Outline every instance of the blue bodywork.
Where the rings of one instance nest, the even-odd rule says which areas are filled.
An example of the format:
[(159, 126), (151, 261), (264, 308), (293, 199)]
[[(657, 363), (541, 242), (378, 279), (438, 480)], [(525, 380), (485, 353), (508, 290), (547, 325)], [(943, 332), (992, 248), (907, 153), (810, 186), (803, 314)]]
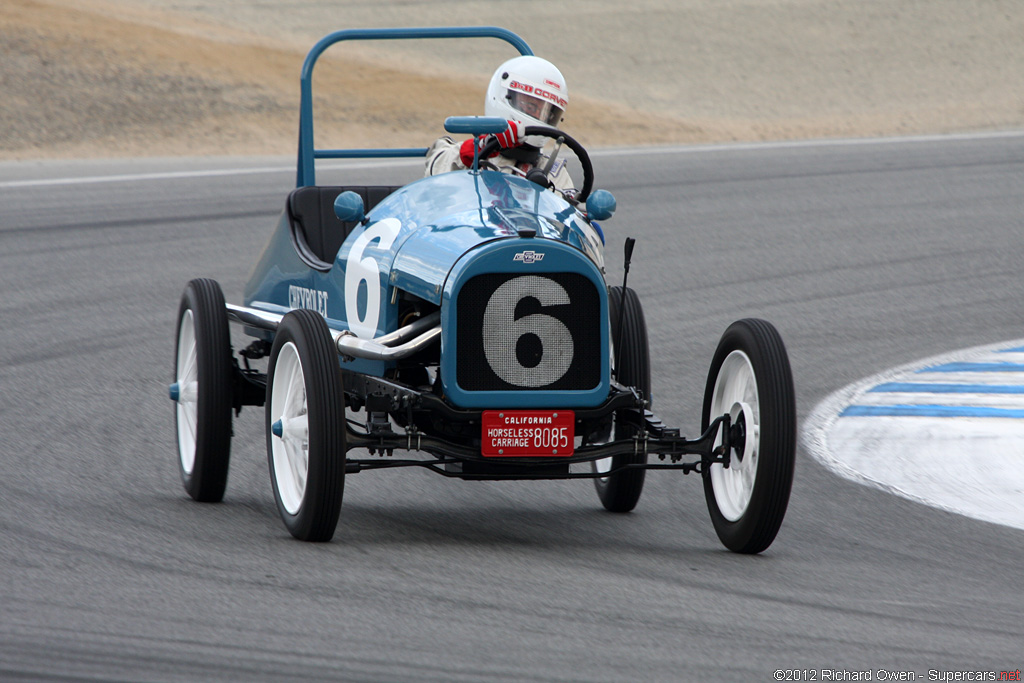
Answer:
[[(311, 308), (326, 316), (329, 327), (373, 339), (399, 327), (396, 289), (442, 308), (441, 373), (447, 396), (459, 407), (591, 407), (606, 399), (609, 387), (607, 315), (607, 298), (601, 265), (603, 245), (598, 234), (577, 209), (555, 193), (516, 176), (492, 171), (458, 171), (415, 181), (393, 193), (368, 213), (365, 224), (356, 228), (345, 241), (328, 271), (322, 272), (307, 265), (296, 252), (288, 216), (283, 214), (245, 289), (245, 305), (282, 314), (294, 308)], [(458, 324), (452, 304), (464, 281), (483, 272), (528, 273), (578, 273), (591, 280), (601, 296), (601, 338), (585, 342), (601, 344), (601, 384), (588, 392), (466, 392), (445, 378), (455, 378), (453, 359), (444, 350), (453, 347)], [(349, 278), (357, 284), (357, 292), (346, 292), (346, 274), (370, 260), (376, 271), (377, 296), (369, 293), (368, 283)], [(388, 368), (385, 362), (355, 359), (346, 364), (345, 368), (381, 377)], [(375, 311), (367, 309), (368, 303), (378, 305)]]
[[(446, 399), (459, 408), (595, 407), (607, 399), (610, 387), (607, 289), (603, 278), (603, 237), (599, 229), (561, 195), (516, 176), (495, 171), (473, 169), (424, 178), (400, 188), (372, 208), (347, 237), (328, 267), (314, 267), (299, 253), (293, 221), (285, 210), (245, 288), (245, 306), (279, 314), (300, 307), (319, 311), (333, 330), (346, 330), (364, 339), (375, 339), (399, 328), (399, 302), (413, 297), (441, 309), (441, 333), (439, 369)], [(576, 273), (590, 280), (599, 295), (600, 331), (596, 339), (574, 340), (575, 344), (600, 345), (600, 381), (592, 389), (568, 391), (465, 391), (456, 380), (454, 349), (459, 324), (454, 305), (466, 280), (482, 273)], [(426, 148), (334, 150), (313, 148), (312, 79), (315, 62), (327, 47), (340, 41), (418, 38), (499, 38), (527, 56), (533, 52), (517, 35), (496, 27), (371, 29), (339, 31), (324, 38), (308, 54), (302, 72), (297, 187), (315, 186), (315, 159), (425, 156)], [(393, 367), (394, 362), (350, 358), (342, 366), (347, 370), (383, 378)], [(450, 119), (449, 131), (481, 134), (495, 125), (495, 120)]]

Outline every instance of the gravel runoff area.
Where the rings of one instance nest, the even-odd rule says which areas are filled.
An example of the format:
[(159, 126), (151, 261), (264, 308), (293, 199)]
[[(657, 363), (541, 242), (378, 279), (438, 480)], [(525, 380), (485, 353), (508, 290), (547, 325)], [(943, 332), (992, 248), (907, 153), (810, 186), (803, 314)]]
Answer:
[[(1024, 5), (1020, 0), (686, 0), (489, 1), (325, 0), (2, 0), (0, 12), (0, 159), (294, 154), (297, 128), (298, 76), (305, 51), (322, 35), (339, 28), (494, 24), (512, 29), (560, 67), (570, 84), (571, 102), (564, 128), (590, 147), (934, 134), (1024, 128)], [(318, 146), (423, 146), (439, 135), (446, 115), (480, 113), (488, 76), (513, 48), (491, 41), (417, 41), (409, 43), (349, 43), (328, 52), (316, 74)]]

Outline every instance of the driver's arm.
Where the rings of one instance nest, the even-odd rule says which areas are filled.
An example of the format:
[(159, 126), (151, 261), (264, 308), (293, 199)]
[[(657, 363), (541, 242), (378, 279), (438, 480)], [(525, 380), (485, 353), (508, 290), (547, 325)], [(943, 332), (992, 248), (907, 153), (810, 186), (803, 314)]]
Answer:
[(445, 136), (435, 141), (426, 154), (426, 160), (425, 177), (467, 168), (460, 159), (460, 144), (455, 142), (451, 137)]

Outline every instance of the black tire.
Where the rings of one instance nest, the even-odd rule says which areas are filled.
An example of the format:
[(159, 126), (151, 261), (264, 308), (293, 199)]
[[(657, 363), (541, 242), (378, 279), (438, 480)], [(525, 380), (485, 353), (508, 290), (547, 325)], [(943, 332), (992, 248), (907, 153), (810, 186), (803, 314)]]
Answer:
[[(714, 465), (703, 473), (705, 496), (714, 527), (722, 543), (733, 552), (752, 554), (762, 552), (774, 541), (787, 509), (794, 471), (797, 431), (794, 387), (788, 355), (778, 331), (768, 322), (756, 319), (745, 319), (733, 323), (721, 338), (709, 371), (705, 392), (702, 416), (702, 430), (706, 430), (712, 419), (732, 410), (734, 405), (745, 403), (750, 409), (743, 408), (742, 417), (745, 438), (741, 449), (733, 449), (730, 468)], [(759, 430), (750, 429), (751, 420), (759, 426)], [(751, 441), (751, 432), (759, 435)]]
[(171, 386), (174, 399), (179, 471), (185, 489), (192, 498), (201, 502), (220, 502), (225, 492), (229, 465), (232, 430), (232, 355), (224, 297), (219, 284), (211, 279), (196, 279), (189, 282), (184, 291), (179, 308), (176, 337), (175, 362), (175, 384)]
[[(618, 356), (618, 367), (613, 368), (613, 374), (619, 383), (637, 388), (642, 394), (651, 408), (651, 379), (649, 349), (646, 322), (639, 299), (634, 290), (617, 286), (609, 287), (609, 307), (612, 347), (618, 339), (620, 310), (624, 307), (622, 318), (621, 350), (613, 349), (613, 361)], [(633, 510), (637, 504), (643, 490), (646, 469), (631, 469), (593, 480), (602, 505), (609, 511), (621, 513)], [(628, 464), (647, 463), (646, 453), (615, 456), (592, 464), (593, 472), (610, 471)], [(611, 434), (614, 439), (630, 438), (636, 434), (636, 427), (615, 420)]]
[[(339, 358), (324, 318), (311, 310), (294, 310), (284, 317), (276, 333), (269, 362), (266, 403), (266, 426), (268, 459), (275, 500), (284, 525), (294, 537), (304, 541), (327, 542), (333, 537), (339, 517), (344, 491), (346, 456), (345, 409)], [(305, 422), (305, 427), (287, 436), (283, 421), (296, 419)], [(282, 419), (281, 436), (274, 435), (274, 423)], [(304, 452), (306, 472), (300, 472)]]

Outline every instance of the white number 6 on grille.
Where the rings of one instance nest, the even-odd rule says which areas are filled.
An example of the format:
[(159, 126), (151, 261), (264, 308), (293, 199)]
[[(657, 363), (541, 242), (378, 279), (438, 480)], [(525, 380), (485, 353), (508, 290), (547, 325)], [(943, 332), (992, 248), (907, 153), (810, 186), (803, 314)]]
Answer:
[[(520, 301), (527, 298), (535, 298), (542, 307), (571, 304), (570, 297), (562, 286), (553, 280), (541, 276), (529, 275), (510, 279), (498, 287), (489, 299), (484, 312), (482, 327), (483, 347), (488, 364), (497, 376), (513, 386), (532, 388), (546, 386), (559, 380), (571, 367), (574, 354), (574, 343), (570, 331), (563, 322), (552, 316), (536, 312), (515, 320), (515, 310)], [(539, 341), (542, 349), (539, 362), (533, 367), (523, 366), (518, 357), (517, 348), (522, 336), (533, 334)]]

